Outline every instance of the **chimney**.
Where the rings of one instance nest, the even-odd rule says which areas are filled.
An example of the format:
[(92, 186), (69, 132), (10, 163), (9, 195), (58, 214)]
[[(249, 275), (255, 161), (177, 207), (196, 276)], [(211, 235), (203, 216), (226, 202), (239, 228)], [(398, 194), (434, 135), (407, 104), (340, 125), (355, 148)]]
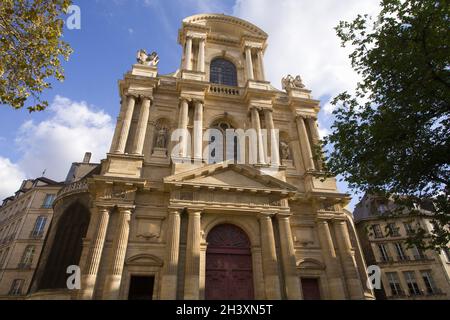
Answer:
[(92, 154), (91, 152), (86, 152), (84, 156), (83, 163), (89, 163), (91, 158)]

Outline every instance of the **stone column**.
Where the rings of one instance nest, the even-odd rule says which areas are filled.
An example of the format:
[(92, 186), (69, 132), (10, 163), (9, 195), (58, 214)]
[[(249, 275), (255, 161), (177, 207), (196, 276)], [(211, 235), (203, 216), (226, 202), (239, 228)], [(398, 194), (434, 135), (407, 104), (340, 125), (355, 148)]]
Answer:
[(200, 291), (200, 267), (200, 254), (201, 232), (201, 212), (197, 210), (189, 210), (188, 228), (187, 235), (186, 253), (185, 272), (184, 299), (187, 300), (198, 300)]
[(259, 79), (257, 80), (264, 81), (265, 81), (265, 77), (264, 64), (263, 60), (262, 49), (259, 49), (257, 52), (258, 63), (259, 73)]
[(183, 130), (182, 131), (182, 139), (180, 151), (180, 156), (182, 157), (186, 157), (187, 155), (188, 142), (187, 139), (188, 135), (187, 134), (187, 128), (189, 120), (189, 114), (188, 116), (189, 108), (189, 104), (187, 99), (183, 98), (180, 99), (179, 121), (178, 128)]
[(109, 152), (112, 153), (116, 152), (116, 151), (118, 147), (118, 142), (121, 131), (123, 124), (123, 119), (127, 105), (128, 102), (126, 97), (121, 98), (121, 109), (118, 117), (117, 118), (116, 125), (113, 138)]
[(108, 207), (99, 207), (96, 211), (96, 219), (97, 221), (92, 241), (88, 252), (88, 256), (83, 269), (83, 276), (80, 294), (80, 299), (88, 300), (92, 299), (101, 258), (104, 246), (110, 213)]
[[(311, 138), (313, 147), (315, 147), (319, 146), (320, 137), (319, 134), (318, 130), (317, 119), (312, 117), (311, 117), (307, 119), (306, 120), (308, 125), (312, 136)], [(316, 161), (317, 169), (320, 170), (322, 169), (322, 163), (321, 159), (319, 159)]]
[(246, 64), (247, 72), (247, 76), (248, 80), (253, 80), (254, 78), (253, 65), (252, 60), (251, 49), (250, 47), (246, 47), (245, 50)]
[(137, 154), (139, 155), (143, 154), (143, 149), (147, 128), (149, 117), (151, 102), (152, 101), (150, 97), (142, 97), (140, 112), (138, 123), (138, 126), (136, 131), (133, 149), (133, 154)]
[(328, 285), (330, 293), (330, 298), (336, 300), (341, 300), (346, 299), (345, 289), (343, 281), (341, 274), (341, 267), (338, 262), (328, 222), (322, 219), (317, 221), (318, 231), (321, 246), (325, 264), (326, 266), (326, 271), (329, 285)]
[(298, 133), (301, 146), (301, 151), (303, 156), (305, 168), (307, 170), (315, 170), (314, 165), (312, 152), (311, 147), (309, 142), (308, 133), (305, 125), (304, 118), (301, 116), (297, 116), (296, 120)]
[(177, 296), (177, 280), (178, 270), (179, 254), (180, 232), (180, 210), (170, 210), (168, 217), (168, 226), (166, 234), (166, 259), (163, 272), (161, 290), (161, 299), (166, 300), (176, 300)]
[(187, 37), (186, 39), (185, 58), (185, 70), (191, 70), (192, 68), (192, 39), (191, 37)]
[(364, 299), (364, 293), (361, 281), (358, 272), (349, 235), (347, 224), (345, 220), (337, 220), (333, 222), (335, 234), (338, 245), (340, 257), (346, 280), (348, 291), (351, 299)]
[(203, 102), (198, 100), (197, 100), (193, 103), (195, 104), (194, 119), (194, 156), (195, 160), (202, 160), (202, 156), (203, 136)]
[(118, 140), (117, 147), (115, 151), (118, 153), (123, 154), (125, 151), (126, 145), (128, 138), (130, 128), (136, 100), (136, 96), (128, 93), (127, 98), (127, 105), (123, 122), (120, 135)]
[(258, 153), (257, 160), (258, 164), (263, 164), (265, 161), (264, 147), (263, 143), (263, 139), (261, 131), (261, 125), (259, 113), (258, 109), (256, 107), (252, 107), (251, 110), (251, 116), (253, 128), (255, 129), (257, 137), (257, 147)]
[(198, 61), (197, 71), (201, 72), (205, 72), (205, 39), (201, 38), (199, 41)]
[(260, 217), (261, 238), (262, 242), (263, 267), (264, 271), (264, 278), (266, 294), (266, 298), (270, 300), (277, 300), (281, 299), (280, 283), (277, 258), (275, 244), (274, 234), (273, 229), (272, 220), (270, 215), (262, 213)]
[(281, 251), (282, 257), (282, 264), (284, 273), (287, 298), (290, 300), (297, 300), (302, 299), (302, 294), (300, 289), (300, 285), (299, 276), (297, 275), (295, 251), (294, 246), (290, 224), (289, 215), (283, 215), (278, 214), (277, 216), (279, 228), (280, 240)]
[(269, 109), (264, 109), (265, 116), (266, 126), (268, 133), (270, 143), (271, 157), (271, 164), (275, 166), (279, 166), (280, 164), (279, 147), (279, 136), (276, 134), (275, 129), (273, 118), (273, 110)]
[(117, 227), (114, 234), (115, 236), (112, 245), (112, 254), (108, 270), (108, 274), (106, 277), (103, 298), (106, 300), (116, 300), (119, 298), (119, 294), (122, 277), (122, 275), (125, 259), (128, 244), (131, 210), (128, 208), (119, 208), (117, 220)]

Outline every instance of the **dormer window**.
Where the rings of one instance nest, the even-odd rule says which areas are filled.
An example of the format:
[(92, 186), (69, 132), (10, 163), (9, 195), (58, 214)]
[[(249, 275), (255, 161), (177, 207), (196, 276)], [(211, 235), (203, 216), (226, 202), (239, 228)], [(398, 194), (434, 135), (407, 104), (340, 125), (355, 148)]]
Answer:
[(217, 58), (211, 61), (210, 70), (210, 82), (213, 83), (226, 85), (231, 86), (237, 86), (237, 73), (235, 65), (231, 62), (225, 59), (221, 58)]

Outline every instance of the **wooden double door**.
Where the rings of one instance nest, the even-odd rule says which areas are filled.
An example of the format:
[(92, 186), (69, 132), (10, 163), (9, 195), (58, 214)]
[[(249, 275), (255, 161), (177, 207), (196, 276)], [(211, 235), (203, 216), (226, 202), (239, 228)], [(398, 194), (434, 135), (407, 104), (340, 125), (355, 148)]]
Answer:
[(250, 300), (254, 299), (253, 273), (252, 268), (252, 260), (250, 242), (245, 232), (237, 226), (230, 224), (222, 224), (212, 229), (208, 234), (207, 241), (208, 245), (206, 253), (206, 271), (205, 298), (208, 300)]

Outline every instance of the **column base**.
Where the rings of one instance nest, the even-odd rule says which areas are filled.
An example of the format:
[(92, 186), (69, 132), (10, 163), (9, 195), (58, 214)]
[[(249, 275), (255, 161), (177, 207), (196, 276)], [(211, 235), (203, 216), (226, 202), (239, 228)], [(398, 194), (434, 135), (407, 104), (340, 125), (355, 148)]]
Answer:
[(103, 299), (106, 300), (118, 300), (119, 298), (119, 294), (122, 276), (120, 275), (108, 275), (106, 278), (105, 284), (105, 288), (103, 292)]

